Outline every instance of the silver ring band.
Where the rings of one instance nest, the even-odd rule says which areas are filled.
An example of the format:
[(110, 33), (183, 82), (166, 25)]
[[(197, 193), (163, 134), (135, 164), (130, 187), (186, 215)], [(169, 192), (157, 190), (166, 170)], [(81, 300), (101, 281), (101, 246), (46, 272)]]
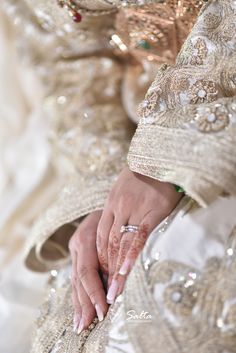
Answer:
[(126, 233), (137, 233), (139, 229), (139, 226), (133, 225), (122, 225), (120, 229), (120, 232), (121, 234)]

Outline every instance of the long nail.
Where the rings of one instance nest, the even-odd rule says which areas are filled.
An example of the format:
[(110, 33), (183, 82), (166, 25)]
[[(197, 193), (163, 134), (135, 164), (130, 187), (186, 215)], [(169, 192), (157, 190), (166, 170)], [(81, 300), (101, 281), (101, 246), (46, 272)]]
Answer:
[(83, 318), (82, 318), (79, 325), (77, 333), (78, 335), (83, 331), (84, 327), (84, 322)]
[(81, 316), (79, 314), (75, 314), (74, 316), (73, 323), (73, 331), (76, 332), (80, 322)]
[(121, 267), (119, 271), (119, 274), (124, 276), (127, 275), (128, 272), (130, 267), (131, 267), (131, 263), (132, 263), (130, 259), (125, 259), (125, 260)]
[(118, 281), (116, 280), (112, 280), (111, 285), (108, 291), (107, 296), (107, 303), (112, 304), (113, 304), (119, 287)]
[(104, 320), (104, 315), (102, 310), (99, 304), (96, 304), (95, 307), (95, 311), (96, 309), (97, 316), (100, 322)]

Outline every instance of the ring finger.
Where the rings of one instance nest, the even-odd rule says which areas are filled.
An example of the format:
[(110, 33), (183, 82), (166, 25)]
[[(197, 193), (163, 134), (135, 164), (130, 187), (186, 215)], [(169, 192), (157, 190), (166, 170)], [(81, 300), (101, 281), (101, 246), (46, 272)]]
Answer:
[(115, 216), (114, 222), (112, 226), (109, 234), (108, 251), (108, 267), (109, 271), (108, 286), (109, 288), (110, 285), (116, 269), (118, 257), (120, 246), (120, 244), (122, 240), (123, 235), (125, 235), (120, 232), (122, 225), (123, 225), (127, 223), (127, 219), (121, 216), (117, 215), (118, 216)]
[[(124, 283), (126, 278), (125, 274), (129, 272), (130, 268), (132, 267), (132, 263), (126, 261), (127, 253), (128, 253), (134, 238), (135, 234), (135, 233), (131, 232), (127, 232), (122, 235), (122, 237), (120, 241), (115, 270), (111, 284), (108, 291), (107, 298), (107, 302), (111, 304), (115, 301), (114, 300), (118, 293), (120, 293), (123, 289)], [(126, 224), (135, 225), (139, 224), (138, 217), (137, 218), (133, 218), (128, 222), (124, 222), (123, 225), (128, 225)]]

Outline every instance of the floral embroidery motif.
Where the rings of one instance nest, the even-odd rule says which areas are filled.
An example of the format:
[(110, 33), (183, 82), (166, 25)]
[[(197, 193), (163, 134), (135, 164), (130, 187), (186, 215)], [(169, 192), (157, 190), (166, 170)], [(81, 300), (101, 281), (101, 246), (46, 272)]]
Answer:
[(153, 112), (156, 106), (159, 96), (159, 95), (161, 92), (160, 88), (159, 90), (153, 91), (147, 94), (144, 101), (139, 105), (138, 111), (138, 115), (143, 118), (145, 118)]
[(205, 42), (202, 38), (198, 38), (198, 39), (192, 49), (193, 49), (193, 52), (192, 57), (190, 63), (193, 65), (202, 65), (204, 62), (204, 60), (207, 56), (208, 50), (207, 52), (207, 47)]
[(208, 29), (215, 29), (220, 25), (222, 18), (212, 13), (207, 13), (204, 17), (204, 21)]
[(235, 23), (227, 23), (222, 29), (221, 36), (221, 40), (227, 42), (231, 41), (233, 39), (235, 31)]
[(216, 87), (216, 84), (212, 81), (202, 80), (198, 80), (190, 89), (189, 97), (190, 99), (190, 103), (193, 104), (208, 102), (210, 102), (214, 101), (217, 97), (218, 91)]
[[(197, 296), (198, 292), (196, 286), (194, 285), (194, 281), (189, 280), (188, 282), (184, 283), (177, 283), (170, 285), (165, 289), (164, 296), (164, 301), (167, 306), (172, 312), (181, 316), (186, 316), (184, 317), (191, 315), (192, 310), (197, 301)], [(188, 284), (189, 281), (189, 286)]]
[(225, 128), (229, 124), (230, 120), (229, 113), (225, 106), (224, 106), (220, 104), (216, 104), (213, 110), (210, 110), (204, 114), (197, 114), (196, 121), (197, 119), (197, 127), (200, 131), (208, 133), (209, 132), (217, 132)]

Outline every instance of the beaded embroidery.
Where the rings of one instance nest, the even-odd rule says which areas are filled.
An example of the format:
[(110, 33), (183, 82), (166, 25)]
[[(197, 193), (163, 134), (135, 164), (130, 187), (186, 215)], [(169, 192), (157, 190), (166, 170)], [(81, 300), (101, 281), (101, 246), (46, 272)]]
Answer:
[(102, 16), (107, 15), (111, 13), (117, 12), (117, 9), (103, 10), (91, 10), (83, 8), (74, 1), (72, 0), (57, 0), (58, 5), (63, 8), (65, 7), (68, 11), (74, 22), (81, 22), (82, 18), (82, 15), (93, 16)]

